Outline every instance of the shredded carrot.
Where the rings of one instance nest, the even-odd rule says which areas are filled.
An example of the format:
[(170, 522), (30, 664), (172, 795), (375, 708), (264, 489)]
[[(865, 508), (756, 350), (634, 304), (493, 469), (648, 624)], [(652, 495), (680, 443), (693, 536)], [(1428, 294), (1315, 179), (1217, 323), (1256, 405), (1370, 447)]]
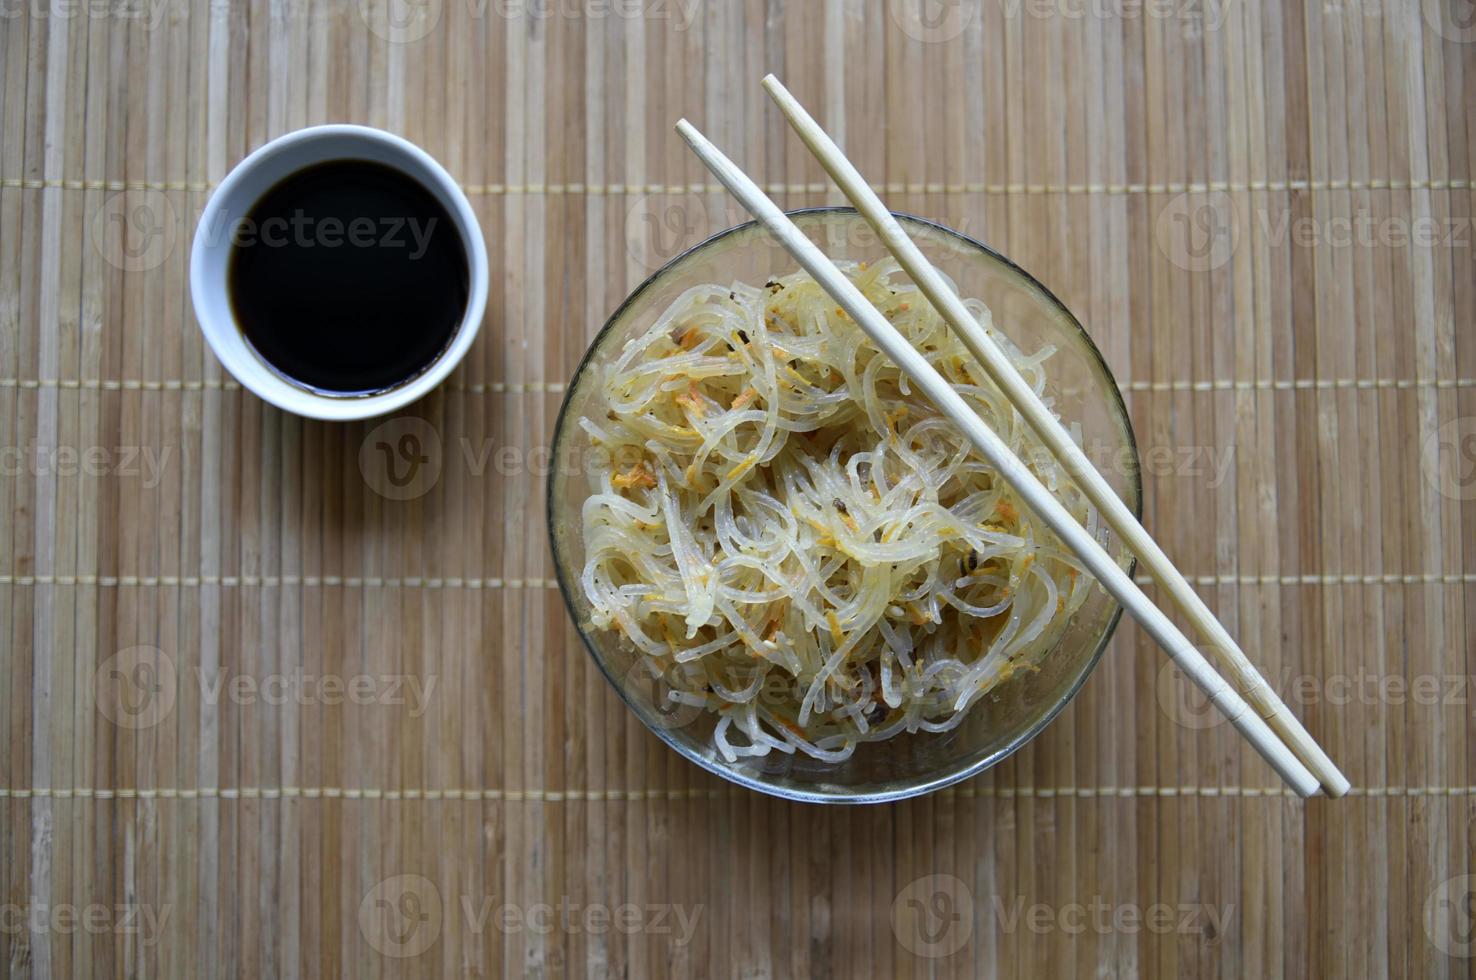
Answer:
[(1019, 515), (1015, 507), (1007, 500), (1001, 498), (997, 506), (996, 511), (1007, 521), (1014, 521), (1018, 519)]
[(644, 459), (636, 464), (629, 470), (622, 474), (618, 474), (612, 477), (612, 483), (615, 487), (623, 489), (638, 485), (645, 488), (653, 488), (658, 485), (655, 476), (646, 466)]
[(889, 413), (884, 413), (884, 419), (887, 425), (889, 433), (895, 437), (897, 433), (897, 423), (908, 414), (908, 409), (905, 405), (898, 408), (895, 412)]
[(755, 465), (756, 461), (754, 457), (750, 456), (732, 468), (726, 476), (726, 479), (733, 480), (744, 474)]
[(786, 365), (785, 372), (798, 380), (807, 386), (813, 386), (809, 379), (794, 368)]
[(700, 418), (705, 417), (706, 411), (697, 388), (696, 380), (691, 380), (685, 393), (674, 394), (673, 400), (678, 404), (688, 408), (695, 415)]
[(795, 723), (788, 720), (782, 717), (775, 716), (779, 723), (796, 735), (802, 738), (806, 738), (807, 734), (805, 730)]
[(732, 400), (730, 407), (733, 409), (737, 409), (746, 405), (758, 395), (757, 390), (750, 386), (744, 389), (741, 393)]

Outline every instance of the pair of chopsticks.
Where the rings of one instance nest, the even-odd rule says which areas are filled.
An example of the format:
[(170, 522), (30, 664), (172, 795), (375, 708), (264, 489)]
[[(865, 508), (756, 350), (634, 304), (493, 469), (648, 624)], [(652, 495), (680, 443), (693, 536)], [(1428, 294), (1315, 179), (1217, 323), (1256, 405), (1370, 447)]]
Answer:
[(938, 409), (950, 418), (1032, 509), (1082, 561), (1087, 568), (1297, 793), (1306, 798), (1322, 787), (1330, 798), (1345, 795), (1351, 784), (1260, 675), (1238, 645), (992, 339), (983, 330), (839, 148), (772, 74), (762, 84), (799, 135), (861, 215), (872, 225), (903, 268), (1157, 582), (1164, 587), (1244, 694), (1237, 693), (1161, 610), (1153, 604), (1101, 545), (1086, 531), (940, 375), (761, 189), (684, 118), (675, 128), (714, 175), (925, 394)]

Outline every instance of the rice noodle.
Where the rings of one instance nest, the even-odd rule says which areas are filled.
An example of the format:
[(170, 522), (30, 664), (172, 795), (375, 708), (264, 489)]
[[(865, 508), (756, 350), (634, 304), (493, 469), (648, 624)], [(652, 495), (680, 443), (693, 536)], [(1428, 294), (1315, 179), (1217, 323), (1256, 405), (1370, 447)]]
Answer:
[[(595, 628), (611, 630), (675, 691), (674, 700), (719, 713), (713, 745), (726, 760), (798, 750), (823, 761), (844, 761), (859, 744), (907, 732), (951, 730), (981, 697), (1049, 652), (1094, 581), (944, 417), (910, 387), (898, 369), (804, 272), (763, 284), (705, 285), (687, 290), (596, 379), (602, 415), (580, 420), (592, 443), (617, 464), (595, 470), (582, 517), (586, 562), (581, 579)], [(910, 281), (891, 262), (844, 268), (849, 277), (1082, 522), (1088, 520), (1085, 499)], [(1038, 392), (1043, 391), (1049, 346), (1026, 356), (996, 330), (983, 302), (966, 303)]]

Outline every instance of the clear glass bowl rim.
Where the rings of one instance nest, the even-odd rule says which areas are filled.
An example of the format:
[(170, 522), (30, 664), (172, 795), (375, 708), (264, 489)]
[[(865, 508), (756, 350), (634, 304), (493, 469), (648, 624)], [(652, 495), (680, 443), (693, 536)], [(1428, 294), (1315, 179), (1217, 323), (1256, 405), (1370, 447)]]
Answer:
[[(764, 794), (796, 802), (839, 804), (888, 803), (931, 793), (980, 774), (1010, 756), (1046, 728), (1076, 696), (1096, 668), (1121, 619), (1124, 610), (1119, 603), (1078, 679), (1037, 721), (1001, 747), (964, 768), (879, 791), (848, 793), (806, 791), (745, 776), (698, 754), (666, 730), (647, 724), (579, 621), (572, 590), (578, 586), (566, 574), (554, 530), (555, 489), (559, 476), (558, 467), (551, 468), (544, 491), (547, 532), (558, 586), (573, 625), (591, 659), (625, 705), (647, 729), (688, 761), (730, 782)], [(913, 223), (954, 238), (998, 264), (1036, 293), (1074, 329), (1108, 382), (1134, 464), (1128, 477), (1135, 496), (1133, 510), (1136, 520), (1142, 521), (1143, 496), (1140, 455), (1131, 418), (1114, 375), (1089, 333), (1060, 299), (1026, 270), (986, 243), (933, 220), (894, 210), (891, 214), (904, 223)], [(715, 246), (727, 238), (756, 229), (757, 221), (751, 220), (719, 231), (672, 257), (634, 289), (609, 317), (587, 347), (568, 384), (555, 421), (550, 458), (557, 460), (565, 433), (565, 418), (581, 377), (608, 334), (640, 297), (690, 256)], [(859, 213), (849, 206), (824, 206), (787, 210), (786, 215), (796, 219), (847, 215), (859, 217)], [(1137, 557), (1132, 555), (1127, 571), (1130, 578), (1136, 569)]]

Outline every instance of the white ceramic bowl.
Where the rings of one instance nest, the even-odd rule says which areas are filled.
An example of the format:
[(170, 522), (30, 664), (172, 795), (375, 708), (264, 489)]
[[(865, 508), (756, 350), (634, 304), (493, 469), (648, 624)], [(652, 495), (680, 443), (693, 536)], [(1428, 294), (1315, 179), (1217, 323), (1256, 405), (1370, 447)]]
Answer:
[[(222, 181), (204, 209), (194, 238), (191, 255), (190, 285), (196, 317), (209, 345), (231, 375), (265, 401), (294, 414), (324, 420), (362, 419), (389, 413), (424, 396), (446, 378), (469, 349), (481, 325), (488, 292), (487, 256), (480, 226), (462, 189), (437, 161), (413, 143), (385, 131), (357, 125), (325, 125), (295, 131), (272, 140), (247, 156)], [(233, 314), (227, 288), (232, 231), (263, 193), (290, 174), (317, 163), (344, 159), (367, 160), (396, 168), (426, 187), (452, 216), (468, 261), (469, 286), (467, 307), (449, 345), (426, 370), (392, 389), (365, 395), (337, 395), (315, 391), (291, 382), (266, 363), (246, 340)]]

